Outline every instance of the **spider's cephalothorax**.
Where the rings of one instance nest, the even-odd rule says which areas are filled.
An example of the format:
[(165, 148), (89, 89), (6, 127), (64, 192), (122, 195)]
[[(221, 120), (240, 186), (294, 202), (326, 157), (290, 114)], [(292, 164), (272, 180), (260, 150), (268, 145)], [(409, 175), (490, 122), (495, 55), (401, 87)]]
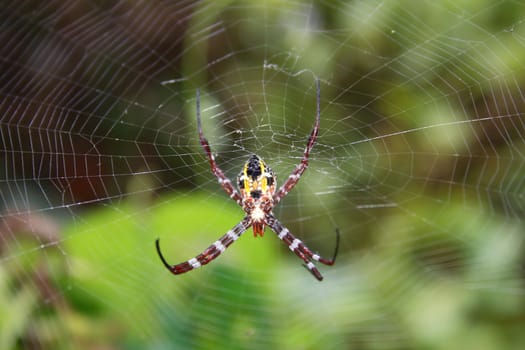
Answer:
[(316, 79), (317, 95), (317, 112), (314, 126), (310, 135), (300, 163), (295, 168), (280, 188), (275, 192), (276, 178), (274, 173), (258, 155), (252, 155), (245, 164), (237, 180), (239, 192), (234, 188), (231, 180), (227, 178), (218, 166), (212, 153), (208, 142), (203, 133), (200, 116), (200, 94), (197, 90), (196, 106), (197, 112), (197, 120), (200, 142), (206, 154), (213, 173), (222, 187), (230, 197), (242, 207), (246, 215), (240, 222), (200, 254), (190, 260), (174, 265), (167, 263), (160, 250), (159, 239), (155, 240), (157, 251), (165, 267), (174, 274), (180, 274), (199, 267), (208, 263), (216, 258), (251, 226), (253, 230), (254, 236), (263, 236), (266, 225), (300, 258), (304, 261), (304, 265), (320, 282), (323, 278), (313, 262), (314, 261), (333, 266), (338, 251), (339, 243), (339, 231), (336, 229), (336, 248), (332, 259), (326, 259), (313, 252), (300, 240), (290, 233), (291, 232), (275, 218), (272, 212), (274, 206), (280, 202), (296, 184), (308, 166), (309, 154), (315, 143), (319, 132), (320, 114), (320, 82)]
[(273, 196), (275, 192), (275, 184), (276, 180), (274, 172), (266, 164), (261, 158), (254, 154), (247, 161), (238, 177), (238, 185), (242, 199), (242, 206), (247, 215), (251, 217), (254, 236), (258, 235), (263, 236), (266, 224), (266, 215), (270, 214), (273, 207)]

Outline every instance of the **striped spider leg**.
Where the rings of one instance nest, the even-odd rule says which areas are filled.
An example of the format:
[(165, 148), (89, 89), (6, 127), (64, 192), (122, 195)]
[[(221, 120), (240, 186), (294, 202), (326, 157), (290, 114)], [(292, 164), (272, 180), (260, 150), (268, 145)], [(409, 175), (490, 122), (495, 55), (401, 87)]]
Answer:
[(203, 133), (200, 114), (200, 94), (198, 90), (196, 96), (197, 122), (200, 142), (207, 156), (212, 171), (227, 194), (242, 207), (246, 215), (241, 221), (214, 243), (197, 256), (187, 261), (174, 265), (168, 264), (161, 252), (159, 240), (156, 240), (156, 248), (162, 262), (168, 270), (174, 274), (184, 273), (209, 263), (221, 254), (248, 229), (252, 227), (254, 236), (263, 236), (265, 227), (269, 226), (277, 235), (297, 256), (303, 260), (307, 269), (320, 281), (324, 279), (312, 261), (319, 262), (326, 265), (333, 265), (338, 252), (339, 242), (339, 231), (336, 229), (336, 246), (334, 255), (332, 259), (326, 259), (313, 252), (300, 240), (296, 238), (274, 217), (272, 212), (273, 208), (296, 184), (308, 166), (309, 154), (315, 143), (319, 132), (320, 116), (320, 82), (316, 79), (317, 95), (317, 112), (314, 127), (310, 135), (301, 161), (292, 172), (276, 193), (276, 176), (272, 169), (257, 155), (251, 155), (237, 178), (238, 191), (234, 188), (231, 180), (227, 178), (216, 163), (208, 142)]
[(281, 199), (284, 198), (297, 183), (304, 172), (308, 168), (309, 156), (312, 149), (316, 141), (319, 132), (320, 122), (320, 83), (319, 79), (316, 79), (317, 97), (316, 116), (315, 123), (310, 135), (302, 157), (301, 161), (291, 173), (288, 178), (274, 195), (274, 205), (280, 202)]
[(338, 253), (340, 237), (339, 230), (336, 228), (336, 247), (332, 259), (326, 259), (317, 254), (312, 252), (302, 241), (298, 239), (281, 223), (271, 214), (269, 214), (266, 220), (267, 224), (288, 247), (292, 251), (305, 262), (304, 267), (310, 271), (320, 282), (324, 278), (311, 260), (330, 266), (334, 264)]
[(160, 250), (159, 239), (156, 240), (156, 246), (158, 254), (166, 268), (174, 274), (179, 274), (184, 273), (201, 266), (207, 264), (219, 256), (228, 247), (242, 235), (250, 226), (250, 217), (246, 217), (218, 240), (211, 245), (202, 253), (198, 255), (194, 258), (182, 263), (175, 265), (170, 265), (163, 256)]
[(215, 158), (211, 151), (208, 141), (204, 136), (202, 129), (202, 126), (200, 112), (200, 92), (201, 91), (197, 90), (196, 95), (196, 105), (197, 123), (199, 135), (200, 142), (208, 158), (212, 172), (216, 177), (218, 181), (221, 186), (231, 198), (241, 206), (242, 206), (242, 198), (239, 193), (234, 187), (231, 181), (223, 172), (216, 163)]

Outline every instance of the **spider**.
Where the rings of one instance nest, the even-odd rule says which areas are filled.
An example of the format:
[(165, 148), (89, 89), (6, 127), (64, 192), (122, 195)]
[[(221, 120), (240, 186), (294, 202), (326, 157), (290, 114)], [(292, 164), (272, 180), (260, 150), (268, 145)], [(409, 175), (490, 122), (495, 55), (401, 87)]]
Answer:
[(174, 265), (170, 265), (163, 256), (160, 249), (159, 239), (156, 240), (156, 248), (160, 258), (167, 269), (174, 274), (179, 274), (187, 272), (209, 263), (221, 254), (248, 229), (252, 226), (254, 237), (263, 236), (266, 226), (273, 230), (282, 241), (300, 258), (304, 261), (304, 265), (320, 282), (323, 277), (312, 261), (316, 261), (326, 265), (333, 265), (337, 256), (340, 237), (339, 230), (336, 228), (336, 247), (332, 259), (326, 259), (311, 251), (302, 241), (298, 239), (282, 224), (274, 217), (272, 210), (289, 192), (297, 183), (308, 166), (309, 155), (315, 143), (319, 132), (320, 116), (320, 84), (318, 78), (316, 82), (317, 92), (317, 112), (314, 126), (309, 138), (301, 161), (295, 168), (281, 187), (275, 193), (276, 185), (276, 176), (272, 169), (257, 155), (251, 155), (237, 178), (238, 192), (234, 187), (231, 181), (217, 165), (207, 140), (204, 136), (202, 129), (200, 111), (200, 91), (196, 91), (196, 105), (197, 123), (200, 141), (209, 161), (213, 173), (224, 190), (245, 212), (245, 217), (235, 226), (200, 254), (190, 260)]

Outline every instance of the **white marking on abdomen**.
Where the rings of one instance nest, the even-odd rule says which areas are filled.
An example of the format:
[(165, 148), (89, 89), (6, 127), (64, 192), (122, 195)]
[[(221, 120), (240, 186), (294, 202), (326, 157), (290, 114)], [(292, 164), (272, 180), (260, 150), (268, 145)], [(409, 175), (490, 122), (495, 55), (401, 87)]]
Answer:
[(252, 220), (256, 222), (261, 222), (265, 218), (265, 214), (263, 210), (259, 207), (261, 206), (256, 206), (251, 213)]

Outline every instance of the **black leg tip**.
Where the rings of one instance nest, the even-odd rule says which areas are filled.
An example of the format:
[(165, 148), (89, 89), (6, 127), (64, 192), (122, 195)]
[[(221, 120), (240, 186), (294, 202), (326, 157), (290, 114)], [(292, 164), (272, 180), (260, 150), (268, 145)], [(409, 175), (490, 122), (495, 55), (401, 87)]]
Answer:
[(166, 261), (161, 252), (160, 247), (160, 240), (158, 237), (155, 242), (157, 252), (162, 262), (167, 269), (171, 271), (171, 265)]

